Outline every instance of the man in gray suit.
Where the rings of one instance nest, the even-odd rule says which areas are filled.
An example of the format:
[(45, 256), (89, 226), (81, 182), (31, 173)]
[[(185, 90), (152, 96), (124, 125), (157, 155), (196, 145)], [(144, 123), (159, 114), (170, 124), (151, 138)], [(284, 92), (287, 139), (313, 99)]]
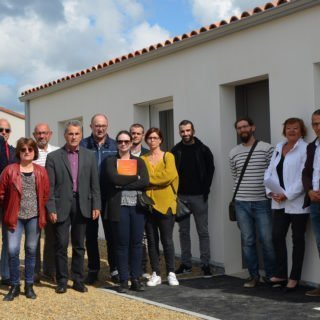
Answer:
[(82, 138), (82, 124), (77, 120), (71, 120), (66, 123), (64, 136), (66, 143), (63, 147), (47, 155), (46, 166), (50, 181), (50, 195), (47, 207), (50, 221), (54, 224), (56, 239), (55, 253), (56, 263), (57, 293), (64, 293), (67, 291), (68, 269), (68, 262), (67, 251), (69, 239), (69, 230), (71, 225), (72, 261), (71, 268), (73, 284), (73, 289), (80, 292), (86, 292), (88, 291), (84, 284), (84, 257), (85, 251), (84, 242), (86, 230), (86, 225), (89, 219), (97, 219), (100, 214), (101, 205), (99, 180), (95, 157), (93, 153), (89, 150), (80, 146), (80, 142)]

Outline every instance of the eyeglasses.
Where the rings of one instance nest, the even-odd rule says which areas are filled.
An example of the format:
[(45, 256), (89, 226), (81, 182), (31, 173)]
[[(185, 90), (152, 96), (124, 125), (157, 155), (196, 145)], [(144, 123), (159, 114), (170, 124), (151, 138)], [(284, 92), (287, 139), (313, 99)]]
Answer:
[(30, 153), (34, 151), (35, 150), (31, 147), (27, 147), (29, 148), (23, 147), (25, 148), (21, 148), (20, 152), (24, 153), (28, 151)]
[(124, 144), (128, 145), (130, 142), (130, 140), (117, 140), (117, 144), (122, 145), (120, 144)]
[(246, 129), (250, 127), (250, 125), (242, 125), (244, 126), (237, 127), (236, 130), (239, 131), (243, 129)]
[(46, 131), (42, 131), (44, 132), (35, 132), (36, 135), (47, 135), (50, 133)]
[(9, 128), (0, 128), (0, 132), (10, 133), (11, 131), (11, 129)]
[(158, 137), (151, 136), (146, 139), (148, 140), (157, 140), (160, 138)]

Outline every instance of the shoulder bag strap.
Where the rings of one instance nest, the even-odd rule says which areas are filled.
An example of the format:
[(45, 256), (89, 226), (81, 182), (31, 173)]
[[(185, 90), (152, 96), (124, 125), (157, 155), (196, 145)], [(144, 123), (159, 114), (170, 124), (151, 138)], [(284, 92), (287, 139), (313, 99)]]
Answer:
[(235, 198), (241, 182), (247, 166), (253, 152), (255, 148), (259, 141), (257, 139), (252, 146), (247, 157), (242, 169), (237, 185), (233, 196), (232, 200), (233, 202)]

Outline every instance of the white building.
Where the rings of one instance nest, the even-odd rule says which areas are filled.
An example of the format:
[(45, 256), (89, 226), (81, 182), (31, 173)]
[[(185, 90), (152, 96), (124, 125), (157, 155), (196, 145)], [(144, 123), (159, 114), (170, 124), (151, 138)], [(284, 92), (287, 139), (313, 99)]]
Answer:
[(0, 106), (0, 119), (5, 119), (9, 121), (12, 130), (8, 142), (11, 145), (16, 146), (16, 143), (19, 138), (25, 136), (25, 116), (22, 114), (18, 113), (6, 108)]
[[(240, 234), (236, 224), (228, 221), (227, 207), (232, 195), (232, 180), (228, 163), (228, 152), (238, 142), (233, 125), (237, 115), (248, 115), (254, 119), (258, 127), (257, 137), (275, 144), (281, 140), (282, 122), (290, 116), (302, 117), (309, 126), (311, 113), (320, 106), (320, 0), (278, 0), (242, 14), (198, 30), (100, 64), (50, 83), (23, 92), (20, 98), (25, 104), (27, 127), (29, 133), (37, 122), (46, 120), (57, 134), (51, 143), (61, 145), (63, 141), (63, 123), (74, 117), (83, 121), (86, 136), (90, 134), (89, 123), (92, 115), (99, 112), (106, 113), (110, 121), (110, 135), (114, 136), (120, 129), (127, 128), (134, 122), (139, 122), (148, 127), (152, 125), (160, 126), (165, 132), (169, 147), (179, 141), (177, 126), (182, 119), (189, 119), (194, 122), (197, 136), (212, 149), (215, 157), (216, 171), (209, 200), (212, 263), (223, 266), (228, 274), (242, 271)], [(314, 238), (308, 227), (303, 279), (311, 282), (320, 283), (320, 264)], [(193, 238), (193, 252), (195, 257), (199, 257), (197, 237)], [(310, 127), (308, 141), (314, 137)], [(179, 255), (179, 244), (176, 240), (176, 251)]]

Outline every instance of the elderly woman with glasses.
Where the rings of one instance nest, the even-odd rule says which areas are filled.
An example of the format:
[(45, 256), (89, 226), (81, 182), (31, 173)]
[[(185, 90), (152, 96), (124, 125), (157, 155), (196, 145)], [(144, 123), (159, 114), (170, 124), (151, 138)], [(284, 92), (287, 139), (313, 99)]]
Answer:
[(142, 242), (145, 223), (145, 214), (138, 202), (138, 194), (145, 189), (149, 182), (148, 173), (143, 160), (130, 154), (130, 150), (132, 145), (132, 136), (128, 131), (124, 130), (117, 134), (116, 139), (118, 152), (116, 156), (108, 157), (101, 166), (102, 182), (101, 190), (104, 207), (104, 214), (103, 219), (110, 221), (117, 259), (117, 265), (119, 274), (120, 284), (118, 288), (118, 293), (125, 293), (129, 287), (128, 282), (130, 272), (131, 285), (130, 290), (143, 291), (144, 289), (139, 279), (141, 274), (142, 246)]
[(20, 264), (19, 256), (20, 252), (20, 245), (23, 231), (25, 234), (25, 294), (27, 298), (35, 299), (36, 295), (33, 289), (33, 280), (36, 257), (36, 250), (40, 232), (38, 231), (46, 225), (46, 212), (45, 205), (48, 199), (49, 193), (49, 180), (46, 170), (42, 167), (32, 162), (38, 158), (39, 152), (35, 141), (30, 138), (21, 138), (17, 141), (16, 152), (16, 156), (19, 162), (7, 166), (2, 173), (0, 179), (0, 199), (4, 212), (3, 219), (3, 223), (6, 227), (8, 242), (9, 263), (11, 287), (8, 293), (4, 297), (3, 301), (11, 301), (20, 294), (20, 274), (19, 270)]

